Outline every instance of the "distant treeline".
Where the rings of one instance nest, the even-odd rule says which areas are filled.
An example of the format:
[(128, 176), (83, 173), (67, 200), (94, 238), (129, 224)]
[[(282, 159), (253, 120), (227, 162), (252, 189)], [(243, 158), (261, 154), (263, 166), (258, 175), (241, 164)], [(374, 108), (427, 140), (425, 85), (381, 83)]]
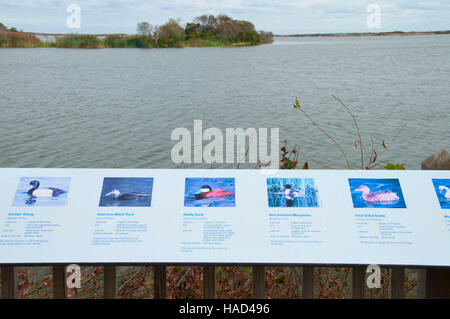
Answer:
[(6, 28), (0, 22), (0, 47), (37, 47), (42, 46), (62, 48), (157, 48), (180, 47), (240, 46), (253, 46), (273, 42), (273, 33), (256, 31), (255, 27), (250, 21), (236, 20), (224, 15), (215, 16), (211, 15), (205, 15), (197, 18), (192, 22), (186, 24), (184, 29), (177, 20), (171, 19), (163, 25), (159, 26), (145, 22), (137, 23), (137, 35), (108, 35), (104, 37), (99, 37), (92, 35), (71, 34), (55, 37), (55, 42), (42, 42), (36, 36)]
[(418, 31), (419, 32), (413, 31), (409, 32), (399, 31), (386, 32), (370, 33), (336, 33), (314, 34), (303, 34), (281, 35), (275, 35), (275, 37), (346, 37), (369, 36), (399, 36), (422, 35), (433, 35), (450, 34), (450, 30), (445, 31), (422, 31), (424, 32)]
[(216, 17), (204, 15), (195, 19), (194, 22), (188, 23), (184, 29), (177, 20), (171, 19), (163, 25), (159, 26), (144, 22), (138, 23), (137, 28), (137, 35), (115, 35), (107, 36), (103, 39), (88, 35), (67, 35), (56, 40), (56, 47), (67, 48), (160, 48), (175, 47), (198, 46), (221, 46), (256, 45), (273, 42), (273, 34), (264, 32), (257, 32), (254, 25), (250, 22), (246, 21), (234, 20), (228, 16), (220, 15)]

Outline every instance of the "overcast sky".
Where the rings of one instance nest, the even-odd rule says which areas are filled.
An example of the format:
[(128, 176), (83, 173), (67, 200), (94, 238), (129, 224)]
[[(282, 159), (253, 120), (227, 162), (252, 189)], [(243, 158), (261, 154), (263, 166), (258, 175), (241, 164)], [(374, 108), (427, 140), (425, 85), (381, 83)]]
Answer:
[[(136, 33), (136, 22), (147, 21), (153, 24), (162, 24), (170, 18), (178, 18), (185, 23), (202, 14), (226, 14), (238, 19), (245, 19), (254, 23), (258, 30), (271, 31), (278, 34), (383, 31), (409, 31), (446, 30), (450, 29), (450, 0), (386, 0), (382, 1), (366, 0), (80, 0), (76, 1), (54, 0), (0, 0), (0, 22), (27, 31), (58, 33)], [(77, 3), (81, 9), (81, 29), (70, 29), (65, 25), (68, 15), (67, 8), (70, 3)], [(368, 16), (367, 9), (372, 2), (381, 6), (381, 29), (368, 29), (366, 21)]]

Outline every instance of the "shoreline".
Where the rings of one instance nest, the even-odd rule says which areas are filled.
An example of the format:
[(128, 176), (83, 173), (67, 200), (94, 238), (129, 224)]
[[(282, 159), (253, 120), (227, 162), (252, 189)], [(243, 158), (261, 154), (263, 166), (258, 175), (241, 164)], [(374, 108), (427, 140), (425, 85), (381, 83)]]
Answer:
[[(426, 35), (437, 35), (450, 34), (450, 30), (442, 30), (440, 31), (409, 31), (405, 32), (401, 31), (381, 32), (366, 32), (344, 33), (322, 33), (300, 34), (293, 34), (285, 35), (281, 34), (272, 36), (281, 38), (286, 37), (338, 37), (361, 36), (403, 36)], [(75, 34), (78, 35), (90, 36), (101, 37), (128, 37), (135, 36), (135, 34), (115, 33), (90, 34), (78, 33), (50, 33), (28, 32), (24, 32), (22, 33), (37, 36), (48, 36), (61, 37)]]
[(328, 33), (306, 34), (279, 35), (272, 36), (275, 38), (301, 37), (367, 37), (372, 36), (370, 37), (383, 36), (403, 36), (426, 35), (441, 35), (450, 34), (450, 30), (443, 31), (422, 31), (424, 32), (418, 31), (404, 32), (400, 31), (386, 32), (381, 32), (375, 33), (377, 32), (357, 33)]
[[(139, 35), (106, 35), (80, 34), (54, 35), (25, 32), (0, 31), (0, 36), (3, 34), (3, 39), (0, 37), (0, 48), (34, 48), (97, 49), (114, 49), (137, 48), (141, 49), (174, 48), (217, 47), (229, 48), (257, 46), (272, 43), (273, 39), (270, 34), (270, 38), (260, 38), (253, 40), (224, 41), (217, 38), (193, 38), (174, 41), (170, 40), (169, 42), (159, 40), (155, 40), (151, 37)], [(50, 41), (48, 37), (54, 37)]]

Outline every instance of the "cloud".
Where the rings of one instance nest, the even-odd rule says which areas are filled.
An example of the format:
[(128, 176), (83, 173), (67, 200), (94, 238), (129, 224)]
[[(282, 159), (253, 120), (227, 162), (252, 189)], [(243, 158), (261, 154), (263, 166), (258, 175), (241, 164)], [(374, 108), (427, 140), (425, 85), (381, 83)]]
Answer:
[(0, 19), (3, 23), (27, 30), (42, 32), (72, 32), (64, 26), (67, 15), (66, 8), (71, 3), (78, 3), (82, 10), (82, 33), (97, 33), (118, 32), (133, 33), (137, 22), (145, 20), (155, 24), (162, 24), (170, 18), (181, 18), (185, 23), (202, 14), (227, 14), (239, 19), (245, 19), (254, 22), (258, 29), (282, 33), (337, 32), (359, 32), (368, 31), (365, 23), (367, 16), (367, 6), (372, 3), (378, 3), (382, 9), (382, 31), (399, 30), (425, 30), (450, 29), (448, 18), (450, 14), (450, 0), (434, 0), (430, 1), (418, 0), (258, 0), (80, 0), (76, 1), (62, 0), (0, 0)]

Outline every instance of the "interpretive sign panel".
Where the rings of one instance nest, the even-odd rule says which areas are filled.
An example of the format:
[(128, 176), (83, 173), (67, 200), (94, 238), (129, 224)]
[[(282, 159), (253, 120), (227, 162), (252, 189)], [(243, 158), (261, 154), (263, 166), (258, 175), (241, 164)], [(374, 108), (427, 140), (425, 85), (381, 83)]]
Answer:
[(253, 170), (177, 170), (11, 169), (3, 168), (0, 172), (0, 264), (104, 263), (260, 264), (364, 264), (438, 266), (450, 266), (450, 171), (361, 171), (297, 170), (275, 171)]

